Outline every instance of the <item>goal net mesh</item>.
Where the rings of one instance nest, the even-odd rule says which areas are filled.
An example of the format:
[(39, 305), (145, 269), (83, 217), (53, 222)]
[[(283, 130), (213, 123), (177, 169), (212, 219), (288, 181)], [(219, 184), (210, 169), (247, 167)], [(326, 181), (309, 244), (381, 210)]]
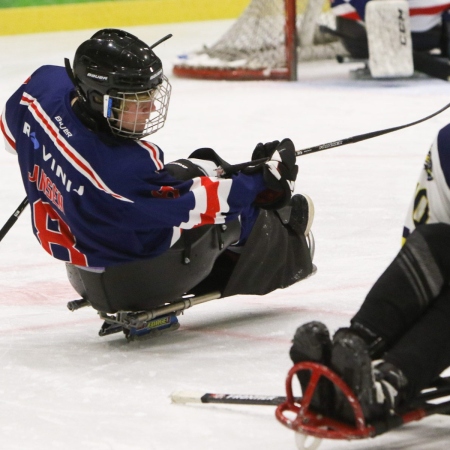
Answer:
[[(285, 45), (286, 39), (286, 15), (285, 0), (252, 0), (244, 12), (224, 35), (214, 44), (180, 57), (175, 66), (204, 67), (222, 69), (263, 69), (284, 68), (288, 64)], [(320, 24), (335, 30), (335, 17), (323, 0), (296, 0), (296, 26), (297, 58), (298, 62), (333, 58), (338, 54), (346, 53), (339, 41), (331, 35), (321, 31)]]

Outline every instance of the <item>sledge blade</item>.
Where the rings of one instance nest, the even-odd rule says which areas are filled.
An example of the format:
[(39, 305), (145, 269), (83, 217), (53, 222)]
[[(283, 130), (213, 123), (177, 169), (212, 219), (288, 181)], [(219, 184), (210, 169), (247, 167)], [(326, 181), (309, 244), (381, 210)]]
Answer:
[(100, 329), (98, 334), (102, 337), (105, 336), (117, 333), (123, 331), (123, 327), (121, 325), (107, 322), (105, 321)]
[[(151, 310), (145, 311), (119, 311), (113, 314), (97, 311), (98, 314), (104, 322), (99, 332), (99, 336), (105, 336), (122, 331), (128, 341), (140, 340), (159, 336), (164, 333), (177, 330), (179, 325), (177, 316), (183, 313), (187, 309), (193, 306), (213, 300), (221, 298), (221, 294), (218, 290), (195, 297), (192, 295), (187, 295), (171, 303), (159, 306)], [(68, 307), (73, 311), (85, 306), (90, 306), (90, 303), (82, 299), (75, 301), (69, 302)]]
[(180, 326), (176, 314), (169, 314), (169, 315), (158, 317), (145, 323), (143, 327), (137, 328), (136, 327), (124, 328), (124, 332), (126, 337), (128, 341), (132, 341), (152, 338), (171, 331), (176, 331)]

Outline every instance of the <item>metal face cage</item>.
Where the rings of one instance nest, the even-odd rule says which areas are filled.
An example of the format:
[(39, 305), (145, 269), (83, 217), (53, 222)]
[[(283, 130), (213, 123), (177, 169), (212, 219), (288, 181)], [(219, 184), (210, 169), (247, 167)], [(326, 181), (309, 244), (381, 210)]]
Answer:
[(107, 120), (113, 134), (117, 136), (134, 139), (139, 139), (152, 134), (164, 126), (167, 115), (171, 91), (171, 86), (167, 78), (163, 74), (161, 83), (153, 89), (136, 92), (123, 92), (111, 93), (103, 96), (103, 115)]

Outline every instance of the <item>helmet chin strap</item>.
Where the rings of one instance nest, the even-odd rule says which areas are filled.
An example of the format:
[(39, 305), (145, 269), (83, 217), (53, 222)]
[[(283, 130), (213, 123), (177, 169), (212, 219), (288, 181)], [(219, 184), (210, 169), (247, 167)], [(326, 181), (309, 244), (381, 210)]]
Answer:
[(90, 130), (94, 132), (106, 133), (107, 134), (112, 134), (109, 126), (107, 120), (103, 118), (100, 114), (93, 111), (89, 109), (87, 103), (80, 101), (80, 97), (76, 97), (72, 103), (72, 109), (75, 114), (82, 123)]
[(91, 117), (81, 101), (77, 96), (72, 104), (72, 109), (81, 122), (89, 129), (93, 131), (100, 131), (97, 122)]
[(75, 77), (74, 77), (72, 68), (70, 62), (68, 58), (64, 58), (64, 65), (67, 73), (75, 88), (77, 93), (77, 97), (84, 103), (87, 101), (82, 94), (76, 81)]

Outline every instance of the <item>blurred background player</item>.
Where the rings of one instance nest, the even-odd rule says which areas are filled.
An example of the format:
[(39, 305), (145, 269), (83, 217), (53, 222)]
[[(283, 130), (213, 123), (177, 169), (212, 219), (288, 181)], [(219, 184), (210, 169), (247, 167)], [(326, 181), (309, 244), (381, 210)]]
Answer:
[[(449, 35), (448, 31), (450, 2), (446, 0), (408, 0), (412, 43), (413, 51), (439, 51), (441, 56), (449, 58)], [(336, 28), (342, 43), (352, 57), (359, 59), (366, 59), (368, 55), (367, 33), (364, 25), (366, 5), (370, 0), (331, 0), (332, 10), (336, 16)]]
[(66, 263), (69, 279), (75, 290), (97, 310), (107, 312), (147, 310), (176, 299), (187, 292), (198, 293), (210, 289), (218, 290), (224, 295), (243, 293), (264, 294), (280, 287), (285, 287), (311, 274), (313, 267), (306, 239), (313, 217), (312, 204), (306, 196), (292, 195), (298, 170), (294, 145), (289, 139), (256, 145), (253, 159), (267, 158), (266, 162), (255, 164), (238, 173), (222, 171), (230, 166), (211, 149), (199, 149), (189, 158), (175, 161), (165, 166), (163, 152), (158, 146), (143, 139), (163, 127), (166, 119), (171, 90), (160, 60), (152, 50), (160, 41), (151, 47), (126, 31), (103, 28), (76, 49), (72, 70), (69, 60), (65, 59), (65, 67), (43, 66), (37, 69), (7, 101), (1, 119), (1, 126), (7, 149), (18, 157), (23, 182), (30, 205), (33, 231), (41, 246), (54, 257)]
[[(291, 359), (295, 363), (307, 360), (319, 362), (331, 367), (353, 390), (361, 404), (364, 415), (369, 420), (382, 418), (393, 413), (398, 408), (406, 405), (422, 390), (432, 385), (443, 371), (450, 366), (450, 129), (450, 124), (440, 130), (427, 156), (417, 184), (415, 195), (408, 212), (403, 235), (404, 245), (396, 257), (370, 290), (361, 307), (351, 320), (349, 328), (340, 328), (331, 340), (327, 327), (319, 322), (310, 322), (297, 329), (290, 352)], [(312, 407), (329, 415), (349, 421), (353, 421), (353, 414), (343, 394), (326, 380), (322, 379), (313, 400)], [(306, 374), (298, 374), (304, 390), (309, 378)]]

